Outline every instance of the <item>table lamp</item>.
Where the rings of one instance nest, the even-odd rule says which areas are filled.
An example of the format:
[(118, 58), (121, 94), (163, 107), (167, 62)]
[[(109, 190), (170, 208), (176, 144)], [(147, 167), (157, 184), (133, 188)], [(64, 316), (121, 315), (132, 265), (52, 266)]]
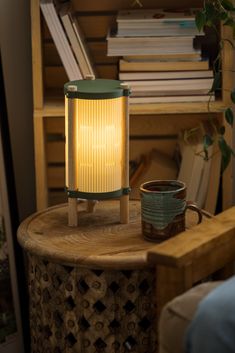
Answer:
[(92, 212), (93, 208), (93, 200), (100, 200), (116, 198), (120, 199), (120, 223), (128, 223), (129, 219), (129, 194), (130, 190), (129, 185), (129, 123), (128, 100), (130, 92), (128, 86), (124, 83), (117, 80), (95, 79), (89, 76), (89, 79), (73, 81), (68, 82), (64, 86), (65, 102), (65, 132), (66, 142), (65, 146), (66, 166), (66, 187), (68, 199), (68, 222), (69, 226), (77, 226), (79, 222), (77, 208), (77, 203), (78, 199), (86, 199), (88, 204), (87, 210)]

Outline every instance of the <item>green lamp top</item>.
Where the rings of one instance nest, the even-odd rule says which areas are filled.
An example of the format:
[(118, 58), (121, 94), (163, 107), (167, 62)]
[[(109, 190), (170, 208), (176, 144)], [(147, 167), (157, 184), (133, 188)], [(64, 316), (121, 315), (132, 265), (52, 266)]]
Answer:
[(64, 93), (67, 98), (95, 99), (105, 99), (116, 98), (124, 96), (130, 96), (130, 90), (126, 84), (122, 81), (117, 80), (101, 79), (86, 79), (84, 80), (78, 80), (67, 82), (64, 86)]

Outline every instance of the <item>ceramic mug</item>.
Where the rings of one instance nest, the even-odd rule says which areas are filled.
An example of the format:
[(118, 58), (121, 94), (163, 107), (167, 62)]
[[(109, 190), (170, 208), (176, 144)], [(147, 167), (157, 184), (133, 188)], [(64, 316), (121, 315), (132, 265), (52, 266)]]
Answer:
[(154, 180), (143, 183), (140, 187), (141, 207), (141, 212), (142, 232), (145, 239), (156, 242), (163, 241), (185, 230), (185, 216), (186, 210), (190, 208), (198, 214), (198, 223), (200, 223), (202, 219), (202, 211), (192, 202), (186, 201), (186, 184), (183, 182), (175, 180)]

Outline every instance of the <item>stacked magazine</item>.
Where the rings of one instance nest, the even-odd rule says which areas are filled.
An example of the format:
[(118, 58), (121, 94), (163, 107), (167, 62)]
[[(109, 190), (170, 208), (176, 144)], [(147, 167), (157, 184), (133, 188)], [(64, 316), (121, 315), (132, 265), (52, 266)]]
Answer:
[(107, 56), (119, 56), (119, 79), (125, 81), (130, 85), (132, 93), (130, 99), (130, 103), (182, 102), (189, 101), (189, 102), (214, 100), (214, 96), (210, 92), (213, 82), (213, 72), (209, 67), (209, 60), (202, 57), (202, 53), (200, 44), (204, 35), (198, 32), (195, 23), (195, 9), (189, 9), (185, 11), (171, 11), (155, 9), (148, 10), (141, 9), (137, 10), (127, 10), (119, 11), (116, 19), (117, 27), (116, 31), (111, 31), (107, 36)]

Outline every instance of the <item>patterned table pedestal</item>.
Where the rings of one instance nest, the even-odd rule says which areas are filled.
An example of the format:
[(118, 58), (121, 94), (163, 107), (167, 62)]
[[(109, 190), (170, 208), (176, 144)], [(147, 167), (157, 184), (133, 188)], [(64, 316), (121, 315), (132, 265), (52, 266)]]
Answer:
[(66, 266), (46, 261), (34, 256), (29, 255), (29, 263), (30, 313), (30, 319), (32, 343), (32, 352), (56, 352), (85, 352), (89, 353), (102, 352), (127, 352), (150, 353), (155, 351), (156, 343), (156, 325), (154, 275), (154, 270), (95, 270), (79, 267)]
[(130, 201), (130, 224), (124, 225), (119, 223), (119, 203), (115, 201), (105, 201), (98, 204), (94, 213), (86, 213), (84, 204), (79, 204), (79, 227), (73, 228), (67, 226), (67, 205), (62, 205), (50, 208), (40, 213), (34, 214), (22, 223), (18, 231), (18, 240), (27, 253), (28, 261), (30, 305), (30, 317), (32, 353), (58, 353), (62, 352), (81, 353), (124, 353), (128, 352), (139, 353), (155, 353), (157, 345), (157, 324), (156, 305), (157, 307), (155, 269), (149, 268), (146, 259), (147, 251), (157, 244), (145, 241), (141, 233), (140, 214), (140, 201)]

